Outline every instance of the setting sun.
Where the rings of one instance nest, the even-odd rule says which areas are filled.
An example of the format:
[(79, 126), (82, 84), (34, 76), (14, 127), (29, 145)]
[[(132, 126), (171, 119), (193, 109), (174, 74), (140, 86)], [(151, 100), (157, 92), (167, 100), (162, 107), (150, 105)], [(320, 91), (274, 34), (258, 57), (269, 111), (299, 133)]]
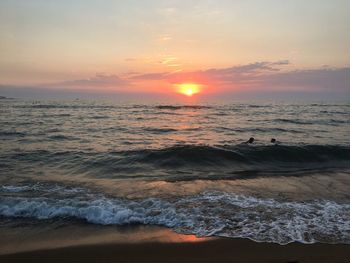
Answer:
[(187, 96), (191, 96), (200, 92), (200, 86), (199, 84), (191, 83), (186, 83), (177, 85), (178, 87), (178, 92), (182, 94)]

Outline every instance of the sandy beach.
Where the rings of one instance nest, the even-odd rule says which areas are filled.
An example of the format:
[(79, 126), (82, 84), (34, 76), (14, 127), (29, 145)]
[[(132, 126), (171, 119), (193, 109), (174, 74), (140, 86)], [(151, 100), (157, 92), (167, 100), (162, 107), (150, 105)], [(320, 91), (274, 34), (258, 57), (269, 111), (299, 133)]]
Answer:
[(197, 238), (192, 235), (181, 235), (165, 228), (141, 226), (130, 227), (122, 229), (114, 227), (99, 227), (83, 224), (62, 226), (55, 229), (47, 228), (43, 225), (18, 227), (14, 228), (1, 229), (3, 233), (0, 238), (0, 262), (7, 262), (290, 262), (340, 262), (344, 263), (349, 262), (350, 254), (350, 245), (343, 245), (317, 244), (307, 245), (299, 243), (293, 243), (286, 245), (281, 245), (270, 243), (259, 243), (244, 239), (220, 238)]

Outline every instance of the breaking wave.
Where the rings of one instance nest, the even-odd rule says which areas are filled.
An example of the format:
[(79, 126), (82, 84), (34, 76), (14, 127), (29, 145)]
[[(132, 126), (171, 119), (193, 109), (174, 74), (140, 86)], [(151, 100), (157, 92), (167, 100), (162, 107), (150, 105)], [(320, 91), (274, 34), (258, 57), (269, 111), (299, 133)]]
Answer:
[[(150, 198), (135, 200), (116, 198), (109, 198), (103, 195), (71, 189), (65, 190), (57, 187), (53, 189), (48, 189), (47, 192), (59, 194), (59, 196), (53, 197), (45, 195), (44, 197), (15, 197), (7, 196), (0, 198), (0, 215), (6, 217), (34, 218), (40, 220), (60, 218), (85, 220), (90, 223), (105, 225), (122, 225), (137, 224), (156, 225), (168, 227), (180, 233), (193, 234), (200, 236), (218, 236), (248, 238), (257, 241), (271, 242), (285, 244), (296, 241), (306, 243), (324, 242), (329, 243), (350, 243), (350, 205), (324, 200), (315, 200), (307, 202), (296, 202), (280, 201), (222, 192), (204, 192), (198, 195), (181, 197), (174, 199), (164, 199)], [(7, 186), (1, 190), (16, 192), (34, 191), (32, 187), (25, 187)]]

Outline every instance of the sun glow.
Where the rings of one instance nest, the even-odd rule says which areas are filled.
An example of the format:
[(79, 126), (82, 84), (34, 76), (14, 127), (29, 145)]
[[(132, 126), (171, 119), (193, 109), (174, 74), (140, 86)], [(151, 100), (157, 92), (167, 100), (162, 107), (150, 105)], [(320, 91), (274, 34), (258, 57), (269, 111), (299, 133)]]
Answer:
[(200, 86), (199, 84), (191, 83), (186, 83), (177, 85), (178, 87), (178, 92), (182, 94), (187, 96), (191, 96), (200, 92)]

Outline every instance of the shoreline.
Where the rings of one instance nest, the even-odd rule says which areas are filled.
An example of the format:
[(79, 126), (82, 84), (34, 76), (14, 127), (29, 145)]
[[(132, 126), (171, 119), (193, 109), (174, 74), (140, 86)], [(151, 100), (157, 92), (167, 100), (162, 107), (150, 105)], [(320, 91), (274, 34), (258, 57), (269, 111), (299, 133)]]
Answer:
[(247, 239), (233, 238), (198, 238), (192, 235), (186, 235), (178, 234), (169, 229), (155, 226), (132, 226), (128, 227), (96, 226), (75, 223), (61, 226), (50, 226), (43, 224), (32, 226), (1, 227), (0, 248), (0, 262), (7, 262), (99, 262), (192, 262), (287, 262), (291, 263), (302, 262), (335, 262), (344, 263), (349, 262), (350, 254), (350, 244), (324, 244), (320, 243), (312, 244), (292, 243), (285, 245), (281, 245), (273, 243), (259, 243)]

